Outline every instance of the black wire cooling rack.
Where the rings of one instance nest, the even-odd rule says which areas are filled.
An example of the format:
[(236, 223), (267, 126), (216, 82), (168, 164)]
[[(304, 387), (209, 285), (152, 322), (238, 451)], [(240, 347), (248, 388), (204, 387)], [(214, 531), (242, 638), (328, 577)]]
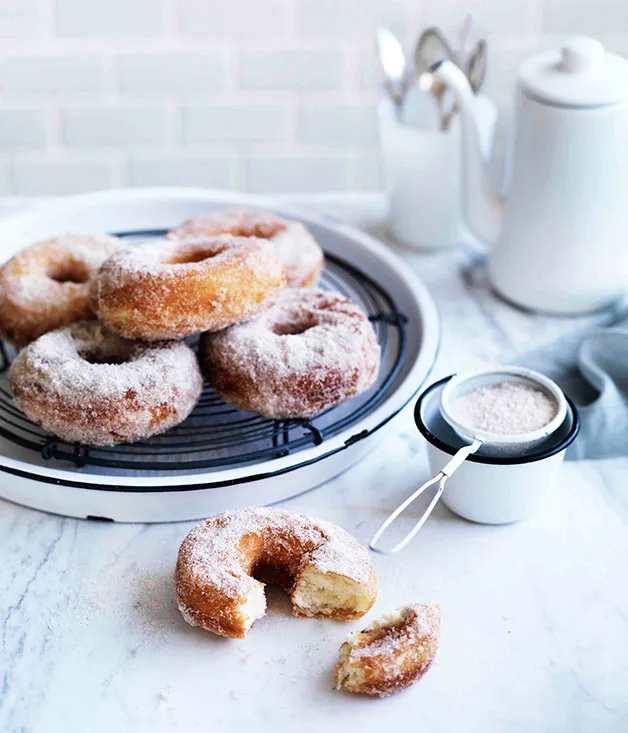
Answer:
[[(49, 464), (70, 464), (78, 468), (87, 466), (136, 471), (179, 471), (204, 469), (213, 470), (279, 458), (322, 442), (350, 426), (372, 411), (386, 398), (404, 362), (406, 351), (406, 316), (397, 309), (394, 299), (383, 287), (353, 265), (326, 252), (326, 267), (321, 280), (321, 287), (342, 293), (362, 306), (373, 324), (382, 352), (382, 368), (376, 384), (364, 395), (338, 407), (332, 408), (309, 420), (273, 420), (236, 410), (222, 402), (206, 384), (198, 405), (184, 422), (162, 435), (137, 443), (112, 447), (92, 447), (64, 441), (44, 431), (28, 419), (14, 404), (8, 389), (6, 375), (15, 352), (12, 347), (0, 342), (0, 436), (23, 448), (37, 452)], [(119, 237), (137, 240), (164, 235), (163, 229), (117, 233)], [(346, 442), (354, 442), (365, 436), (359, 431)]]

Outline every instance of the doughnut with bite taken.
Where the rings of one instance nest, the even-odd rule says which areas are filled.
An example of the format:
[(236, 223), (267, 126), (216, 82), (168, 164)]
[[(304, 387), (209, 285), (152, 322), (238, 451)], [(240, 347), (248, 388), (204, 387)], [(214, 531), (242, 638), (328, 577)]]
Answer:
[(373, 606), (377, 591), (376, 575), (366, 548), (345, 531), (336, 525), (279, 509), (251, 507), (217, 515), (201, 523), (188, 534), (180, 547), (175, 572), (175, 589), (178, 606), (187, 622), (226, 637), (243, 638), (256, 620), (265, 614), (264, 583), (277, 584), (290, 593), (294, 615), (345, 620), (360, 618)]

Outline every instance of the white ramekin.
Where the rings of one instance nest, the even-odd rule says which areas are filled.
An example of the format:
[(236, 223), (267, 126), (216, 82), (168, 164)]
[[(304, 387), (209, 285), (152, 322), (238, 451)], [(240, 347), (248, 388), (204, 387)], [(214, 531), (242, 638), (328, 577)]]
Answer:
[[(556, 470), (564, 459), (566, 449), (575, 439), (581, 425), (574, 405), (567, 397), (567, 415), (558, 430), (532, 451), (516, 456), (490, 457), (472, 454), (448, 481), (442, 499), (447, 507), (460, 516), (479, 523), (496, 524), (517, 522), (535, 513), (554, 482)], [(417, 427), (427, 442), (430, 468), (434, 474), (438, 473), (464, 443), (443, 418), (440, 411), (440, 393), (452, 376), (434, 383), (423, 392), (416, 403), (414, 416)]]

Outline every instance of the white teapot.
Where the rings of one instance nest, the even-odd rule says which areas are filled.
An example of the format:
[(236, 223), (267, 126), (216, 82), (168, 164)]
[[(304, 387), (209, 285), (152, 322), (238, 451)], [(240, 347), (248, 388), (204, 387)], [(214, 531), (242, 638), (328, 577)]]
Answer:
[(582, 37), (569, 40), (562, 49), (540, 53), (526, 60), (520, 67), (509, 188), (505, 199), (490, 192), (475, 116), (475, 97), (463, 72), (449, 60), (441, 62), (431, 70), (456, 94), (460, 109), (463, 137), (463, 212), (472, 231), (489, 246), (488, 270), (493, 286), (503, 297), (525, 308), (563, 314), (581, 313), (608, 306), (628, 289), (628, 60), (606, 52), (600, 42)]

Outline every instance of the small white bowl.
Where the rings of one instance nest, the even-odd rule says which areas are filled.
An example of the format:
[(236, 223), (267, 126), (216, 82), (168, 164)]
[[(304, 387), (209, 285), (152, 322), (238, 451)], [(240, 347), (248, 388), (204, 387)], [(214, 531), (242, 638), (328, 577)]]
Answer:
[[(488, 368), (471, 372), (462, 372), (451, 377), (442, 390), (440, 396), (440, 411), (447, 423), (469, 444), (478, 439), (485, 443), (481, 450), (481, 455), (505, 456), (520, 455), (523, 451), (528, 452), (538, 447), (563, 424), (567, 413), (567, 403), (564, 393), (556, 383), (541, 373), (527, 368), (514, 366), (503, 366), (496, 368)], [(525, 384), (543, 392), (556, 403), (556, 414), (547, 424), (536, 430), (520, 434), (500, 434), (473, 428), (460, 422), (452, 410), (455, 400), (477, 389), (502, 383), (506, 381)]]
[[(566, 398), (566, 411), (562, 424), (531, 451), (514, 456), (499, 456), (471, 455), (449, 479), (441, 499), (448, 508), (460, 516), (479, 523), (498, 524), (517, 522), (534, 514), (552, 486), (556, 470), (564, 459), (566, 449), (577, 436), (580, 426), (577, 410), (570, 399)], [(428, 456), (431, 472), (437, 474), (465, 442), (443, 418), (440, 407), (441, 392), (453, 377), (446, 377), (427, 388), (418, 399), (414, 414), (416, 425), (428, 444)]]

